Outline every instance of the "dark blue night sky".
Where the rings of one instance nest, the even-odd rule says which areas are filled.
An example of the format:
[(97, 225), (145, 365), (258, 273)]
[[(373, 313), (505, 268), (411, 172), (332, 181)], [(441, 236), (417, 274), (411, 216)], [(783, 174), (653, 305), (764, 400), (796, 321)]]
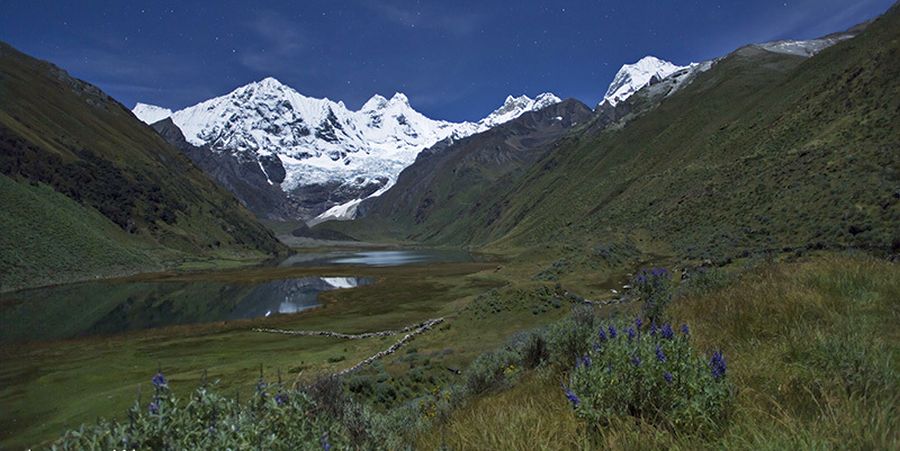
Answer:
[(28, 53), (53, 62), (100, 87), (131, 108), (137, 100), (178, 109), (270, 75), (307, 95), (345, 101), (350, 108), (357, 108), (374, 93), (406, 92), (413, 106), (431, 117), (450, 120), (479, 119), (501, 103), (507, 94), (536, 94), (547, 91), (595, 105), (620, 66), (649, 54), (681, 64), (717, 57), (747, 43), (789, 38), (812, 38), (843, 29), (884, 12), (895, 0), (835, 0), (525, 1), (375, 1), (357, 0), (248, 2), (228, 1), (86, 1), (0, 0), (0, 38)]

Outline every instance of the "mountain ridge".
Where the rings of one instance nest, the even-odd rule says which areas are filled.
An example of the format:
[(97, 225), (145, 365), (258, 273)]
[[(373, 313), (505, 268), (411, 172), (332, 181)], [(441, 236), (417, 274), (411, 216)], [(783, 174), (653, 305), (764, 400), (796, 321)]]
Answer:
[[(269, 166), (284, 177), (268, 177), (268, 183), (278, 185), (299, 204), (299, 216), (311, 218), (337, 205), (367, 197), (390, 186), (403, 168), (412, 163), (419, 151), (445, 139), (456, 139), (486, 130), (520, 115), (524, 112), (560, 101), (558, 97), (545, 92), (534, 99), (526, 96), (509, 97), (503, 105), (480, 121), (456, 123), (430, 119), (413, 109), (404, 93), (396, 93), (389, 99), (375, 94), (356, 111), (349, 110), (342, 102), (307, 97), (272, 77), (267, 78), (239, 87), (226, 94), (174, 112), (169, 115), (190, 144), (217, 152), (240, 154), (242, 158), (257, 158), (266, 173)], [(140, 103), (132, 112), (145, 122), (156, 122), (166, 115), (168, 109)]]

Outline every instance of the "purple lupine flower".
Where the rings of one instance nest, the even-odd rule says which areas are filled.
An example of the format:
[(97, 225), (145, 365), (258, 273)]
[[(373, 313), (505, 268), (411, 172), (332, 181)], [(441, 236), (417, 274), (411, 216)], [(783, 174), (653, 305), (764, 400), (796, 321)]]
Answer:
[(573, 407), (577, 407), (580, 403), (580, 399), (570, 388), (563, 385), (563, 390), (564, 388), (565, 395), (570, 402), (572, 403)]
[(324, 451), (329, 451), (331, 448), (331, 446), (328, 439), (328, 434), (327, 432), (322, 435), (321, 440), (321, 444)]
[(582, 358), (582, 365), (587, 368), (590, 368), (592, 363), (592, 360), (590, 356), (586, 354)]
[(651, 336), (655, 336), (658, 331), (658, 328), (654, 320), (653, 322), (652, 320), (650, 330), (650, 334)]
[(159, 388), (166, 386), (167, 384), (166, 378), (164, 376), (160, 371), (152, 377), (151, 381), (154, 387)]
[(683, 336), (689, 336), (690, 334), (689, 328), (687, 324), (682, 324), (681, 327), (681, 332)]
[(657, 345), (656, 348), (656, 357), (659, 362), (666, 362), (667, 359), (663, 351), (659, 345)]
[(629, 342), (630, 341), (634, 339), (636, 334), (634, 328), (630, 327), (626, 330)]
[(277, 404), (278, 406), (282, 406), (287, 403), (289, 399), (287, 394), (281, 393), (280, 393), (275, 396), (276, 405)]
[(727, 365), (723, 354), (719, 351), (715, 351), (710, 359), (709, 366), (712, 374), (715, 379), (720, 379), (725, 376)]
[(257, 395), (261, 398), (264, 399), (268, 396), (266, 391), (267, 385), (265, 381), (261, 378), (258, 381), (256, 388)]
[(640, 272), (642, 273), (639, 273), (635, 280), (635, 285), (642, 285), (646, 283), (646, 276), (644, 271)]
[(592, 346), (592, 347), (595, 352), (599, 352), (601, 349), (601, 345), (598, 343), (594, 343)]
[(610, 325), (608, 329), (609, 333), (609, 338), (611, 339), (615, 339), (617, 336), (617, 330), (615, 326), (614, 325)]
[(662, 337), (666, 339), (670, 340), (674, 338), (674, 332), (670, 324), (665, 324), (662, 329), (661, 332)]
[(667, 383), (671, 383), (673, 379), (673, 377), (671, 373), (669, 372), (665, 372), (664, 374), (664, 378)]
[(643, 324), (642, 319), (639, 317), (638, 316), (635, 320), (635, 327), (639, 332)]
[(640, 366), (642, 361), (641, 362), (640, 356), (639, 356), (636, 354), (634, 354), (631, 360), (632, 364), (636, 367), (638, 367)]
[(158, 400), (154, 400), (148, 405), (148, 409), (149, 413), (155, 415), (159, 414), (159, 404)]
[(599, 338), (600, 342), (604, 342), (608, 339), (607, 338), (606, 334), (603, 328), (602, 327), (599, 331), (598, 336), (598, 340)]
[(666, 277), (666, 279), (669, 275), (669, 273), (666, 268), (656, 267), (651, 270), (651, 274), (655, 277)]

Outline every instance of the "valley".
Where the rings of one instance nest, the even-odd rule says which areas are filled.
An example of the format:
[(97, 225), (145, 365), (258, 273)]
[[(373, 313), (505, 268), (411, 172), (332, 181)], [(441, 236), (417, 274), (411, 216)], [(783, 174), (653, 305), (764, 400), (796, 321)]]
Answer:
[(652, 56), (629, 59), (591, 103), (550, 94), (507, 96), (502, 105), (476, 120), (437, 120), (419, 111), (416, 96), (375, 94), (356, 104), (303, 93), (269, 75), (196, 92), (182, 109), (139, 102), (130, 110), (103, 90), (0, 41), (0, 448), (303, 449), (892, 449), (900, 447), (900, 329), (900, 96), (900, 4), (880, 16), (842, 31), (809, 39), (749, 43), (703, 61), (677, 64)]

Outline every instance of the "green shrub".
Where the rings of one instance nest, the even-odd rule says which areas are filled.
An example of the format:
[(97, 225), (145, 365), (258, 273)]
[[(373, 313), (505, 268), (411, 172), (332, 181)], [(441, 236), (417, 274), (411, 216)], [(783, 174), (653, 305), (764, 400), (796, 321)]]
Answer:
[(392, 421), (341, 395), (330, 399), (342, 387), (338, 379), (321, 379), (309, 390), (290, 390), (279, 384), (267, 384), (261, 379), (254, 395), (245, 402), (224, 397), (216, 392), (213, 386), (202, 385), (185, 401), (173, 395), (162, 373), (153, 377), (154, 393), (148, 403), (136, 402), (123, 421), (102, 420), (92, 426), (85, 426), (68, 432), (51, 447), (60, 450), (105, 449), (143, 449), (166, 450), (191, 449), (311, 449), (380, 448), (386, 440), (395, 440), (385, 427)]
[(519, 356), (521, 367), (528, 369), (533, 369), (538, 367), (549, 359), (549, 352), (546, 339), (540, 332), (531, 331), (529, 332), (522, 332), (514, 335), (510, 342), (510, 346)]
[(610, 324), (598, 330), (592, 349), (580, 358), (571, 372), (569, 386), (564, 389), (578, 416), (587, 420), (593, 425), (602, 426), (623, 418), (632, 417), (656, 425), (684, 432), (703, 432), (710, 431), (727, 419), (733, 396), (732, 385), (725, 379), (726, 367), (724, 356), (717, 351), (709, 357), (703, 357), (691, 346), (687, 327), (683, 325), (681, 333), (676, 333), (668, 323), (659, 328), (653, 323), (649, 326), (638, 318), (634, 324)]
[(550, 362), (559, 368), (570, 368), (574, 362), (588, 351), (593, 330), (593, 316), (588, 317), (584, 308), (579, 307), (574, 309), (572, 317), (555, 323), (549, 326), (546, 336)]
[(520, 371), (521, 358), (518, 353), (508, 348), (503, 348), (498, 350), (483, 354), (474, 360), (464, 373), (465, 386), (469, 393), (478, 394), (506, 387), (514, 376)]

